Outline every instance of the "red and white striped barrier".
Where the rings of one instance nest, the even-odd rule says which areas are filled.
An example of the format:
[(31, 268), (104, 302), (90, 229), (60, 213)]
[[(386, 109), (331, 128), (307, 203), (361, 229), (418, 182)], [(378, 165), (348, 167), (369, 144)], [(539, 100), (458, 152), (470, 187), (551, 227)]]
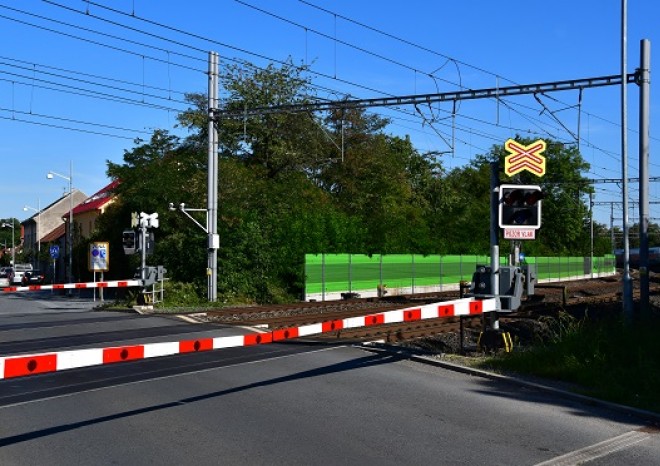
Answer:
[(15, 286), (4, 287), (3, 292), (14, 292), (33, 291), (50, 290), (73, 289), (111, 288), (121, 288), (126, 287), (141, 286), (141, 280), (130, 279), (132, 280), (106, 281), (93, 282), (43, 285)]
[(0, 357), (0, 380), (17, 377), (113, 363), (195, 352), (215, 350), (225, 348), (258, 345), (345, 329), (393, 323), (418, 321), (426, 319), (480, 314), (497, 310), (495, 299), (476, 300), (474, 297), (362, 316), (328, 321), (320, 323), (275, 330), (271, 332), (222, 337), (112, 347), (72, 350), (37, 354)]

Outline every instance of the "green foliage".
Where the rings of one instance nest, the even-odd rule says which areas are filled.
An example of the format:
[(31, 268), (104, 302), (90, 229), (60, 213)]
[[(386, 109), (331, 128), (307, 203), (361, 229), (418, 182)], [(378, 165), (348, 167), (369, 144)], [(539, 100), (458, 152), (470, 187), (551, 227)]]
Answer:
[(655, 340), (660, 328), (660, 321), (653, 319), (626, 324), (618, 316), (601, 320), (577, 320), (564, 313), (555, 324), (552, 338), (526, 350), (507, 354), (488, 360), (487, 366), (522, 373), (526, 373), (557, 380), (561, 380), (578, 384), (583, 393), (615, 402), (660, 412), (660, 405), (657, 394), (660, 390), (660, 349)]
[[(489, 249), (490, 160), (504, 160), (504, 146), (494, 146), (489, 153), (478, 157), (470, 166), (445, 173), (435, 154), (419, 154), (409, 139), (386, 134), (387, 120), (360, 109), (343, 108), (316, 115), (292, 112), (267, 112), (243, 119), (223, 118), (219, 123), (219, 216), (218, 287), (222, 300), (274, 302), (301, 297), (304, 283), (304, 253), (429, 254), (480, 254)], [(112, 279), (133, 275), (138, 259), (121, 254), (121, 231), (129, 225), (131, 212), (159, 212), (160, 226), (156, 233), (156, 250), (149, 263), (164, 264), (172, 281), (189, 283), (202, 294), (206, 287), (207, 235), (180, 212), (167, 210), (169, 202), (199, 208), (206, 206), (207, 124), (206, 97), (201, 94), (188, 94), (190, 108), (178, 116), (178, 123), (191, 132), (183, 140), (157, 129), (149, 141), (136, 140), (135, 147), (125, 152), (123, 164), (108, 163), (108, 176), (122, 181), (117, 190), (119, 200), (100, 218), (95, 239), (110, 241), (113, 254)], [(525, 243), (529, 255), (584, 254), (589, 252), (589, 234), (583, 222), (587, 209), (580, 196), (588, 191), (581, 173), (587, 167), (576, 149), (548, 140), (548, 173), (541, 183), (548, 195), (544, 203), (544, 225), (536, 241)], [(228, 68), (222, 79), (227, 96), (222, 102), (223, 109), (239, 113), (247, 108), (306, 102), (315, 98), (304, 70), (289, 63), (260, 69), (241, 64)], [(539, 181), (521, 173), (512, 182), (535, 184)], [(204, 225), (202, 213), (197, 220)]]
[(200, 306), (206, 303), (206, 300), (202, 300), (200, 291), (195, 284), (175, 281), (171, 280), (164, 281), (164, 301), (161, 306), (170, 307), (189, 307)]

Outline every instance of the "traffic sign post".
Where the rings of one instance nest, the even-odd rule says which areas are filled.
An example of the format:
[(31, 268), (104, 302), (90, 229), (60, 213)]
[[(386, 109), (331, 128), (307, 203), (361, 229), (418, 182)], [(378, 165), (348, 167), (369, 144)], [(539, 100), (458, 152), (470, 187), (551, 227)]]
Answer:
[[(104, 272), (109, 270), (109, 262), (110, 258), (109, 253), (109, 243), (107, 242), (90, 243), (89, 260), (89, 270), (93, 272), (93, 279), (96, 283), (96, 273), (100, 271), (101, 275), (100, 281), (104, 281)], [(99, 295), (101, 301), (104, 301), (103, 292), (103, 288), (100, 288)], [(96, 299), (96, 289), (94, 289), (94, 302)]]
[(110, 258), (109, 253), (109, 242), (96, 242), (90, 244), (88, 269), (93, 272), (104, 272), (109, 270), (109, 262)]
[(52, 257), (53, 261), (53, 272), (52, 281), (53, 285), (55, 283), (56, 271), (56, 261), (59, 257), (59, 254), (60, 250), (58, 245), (51, 245), (49, 249), (50, 255)]

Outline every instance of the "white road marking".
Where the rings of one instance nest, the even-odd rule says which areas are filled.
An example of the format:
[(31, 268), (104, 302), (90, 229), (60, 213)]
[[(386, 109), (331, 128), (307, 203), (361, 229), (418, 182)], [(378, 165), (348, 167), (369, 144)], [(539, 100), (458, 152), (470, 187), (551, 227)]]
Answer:
[(577, 465), (603, 457), (613, 453), (630, 447), (649, 438), (649, 434), (637, 431), (631, 431), (626, 433), (587, 447), (568, 453), (538, 464), (535, 466), (568, 466)]

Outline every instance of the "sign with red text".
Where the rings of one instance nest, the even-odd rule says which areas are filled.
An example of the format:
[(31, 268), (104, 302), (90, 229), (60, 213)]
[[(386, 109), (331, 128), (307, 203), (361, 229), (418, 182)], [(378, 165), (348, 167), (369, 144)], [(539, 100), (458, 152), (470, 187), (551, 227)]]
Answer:
[(536, 229), (526, 228), (504, 228), (503, 233), (504, 239), (517, 240), (535, 240), (535, 235)]

